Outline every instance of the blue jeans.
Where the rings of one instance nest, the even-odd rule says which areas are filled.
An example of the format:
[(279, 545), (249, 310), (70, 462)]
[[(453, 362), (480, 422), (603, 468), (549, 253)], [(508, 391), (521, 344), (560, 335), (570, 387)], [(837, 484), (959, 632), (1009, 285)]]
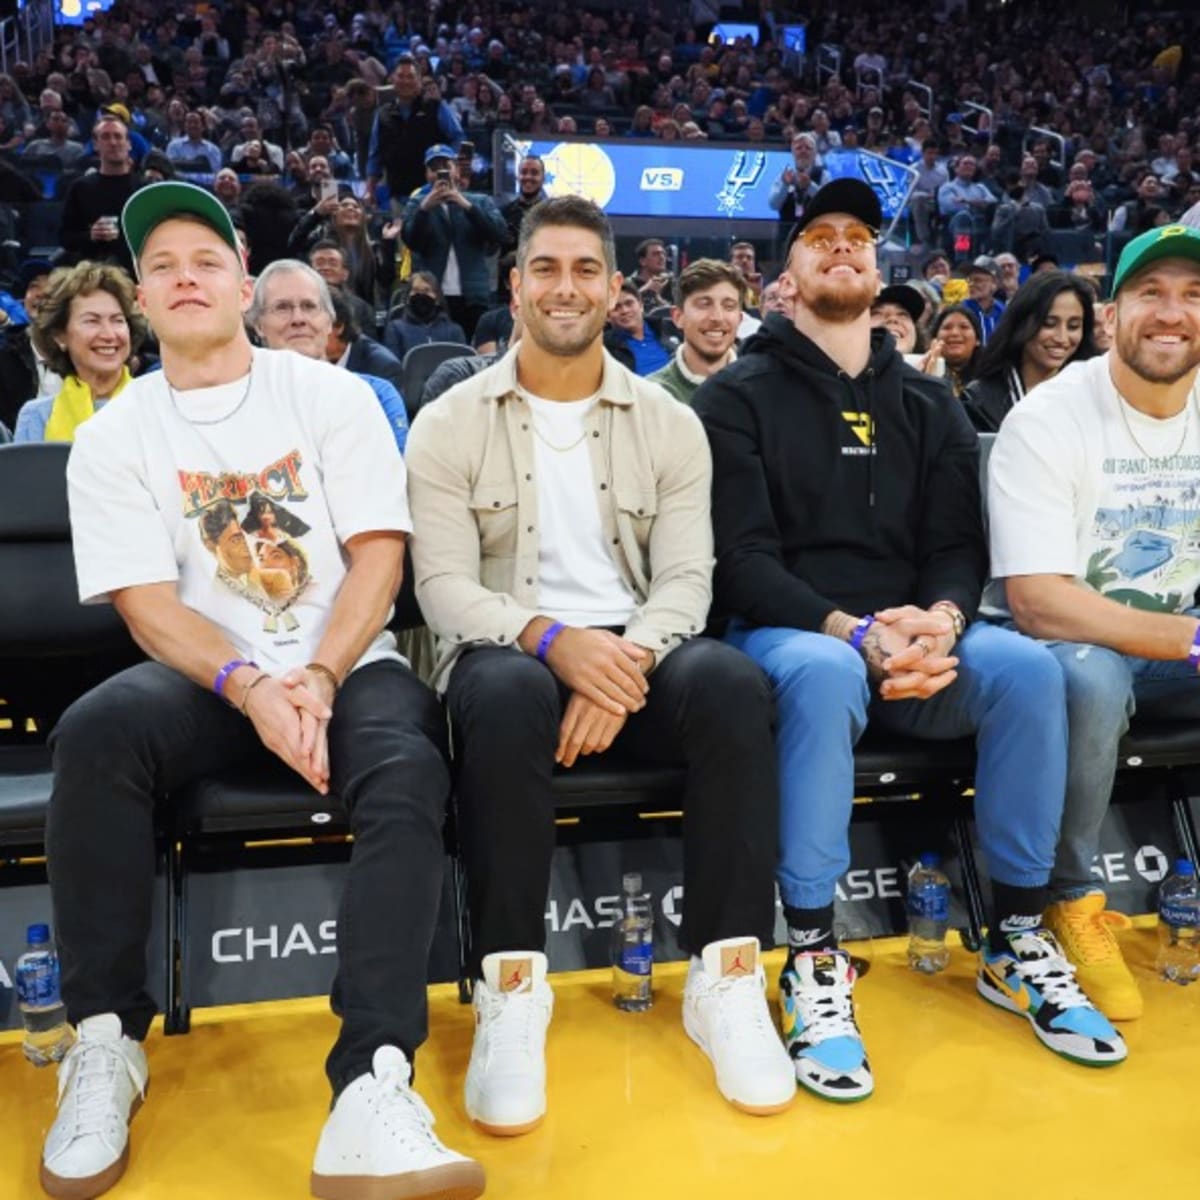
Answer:
[[(1065, 808), (1051, 882), (1054, 895), (1074, 899), (1100, 886), (1091, 869), (1099, 844), (1100, 829), (1109, 804), (1117, 764), (1119, 740), (1127, 730), (1135, 708), (1146, 716), (1193, 721), (1200, 716), (1200, 677), (1187, 661), (1162, 661), (1128, 657), (1108, 648), (1073, 642), (1049, 642), (1045, 646), (1058, 661), (1065, 679), (1069, 734), (1068, 768)], [(1200, 616), (1200, 609), (1191, 609), (1189, 615)]]
[(862, 657), (846, 643), (830, 636), (779, 627), (748, 628), (735, 621), (725, 639), (757, 661), (771, 681), (775, 692), (782, 809), (779, 885), (785, 905), (814, 909), (832, 903), (837, 880), (850, 865), (848, 830), (853, 797), (853, 749), (870, 719), (887, 731), (933, 740), (949, 740), (975, 734), (978, 756), (975, 811), (978, 833), (993, 879), (1017, 887), (1045, 886), (1050, 877), (1065, 793), (1067, 730), (1063, 674), (1048, 649), (1014, 632), (983, 624), (972, 625), (954, 650), (960, 659), (958, 680), (929, 700), (885, 701), (874, 698)]

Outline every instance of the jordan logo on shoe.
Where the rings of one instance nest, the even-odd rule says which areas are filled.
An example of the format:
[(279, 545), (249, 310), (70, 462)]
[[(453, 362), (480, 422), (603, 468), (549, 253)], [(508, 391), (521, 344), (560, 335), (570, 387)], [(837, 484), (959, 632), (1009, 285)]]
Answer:
[(753, 974), (757, 966), (753, 943), (744, 943), (732, 946), (725, 946), (721, 948), (721, 970), (722, 976), (745, 976)]
[(532, 960), (525, 958), (513, 960), (509, 959), (502, 959), (500, 963), (499, 976), (501, 992), (507, 993), (529, 991), (532, 987)]

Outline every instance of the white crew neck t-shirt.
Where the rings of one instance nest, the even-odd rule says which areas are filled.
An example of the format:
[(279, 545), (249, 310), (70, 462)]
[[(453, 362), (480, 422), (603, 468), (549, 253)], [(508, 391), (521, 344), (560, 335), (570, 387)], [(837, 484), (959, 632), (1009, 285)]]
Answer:
[[(387, 420), (368, 385), (351, 373), (290, 352), (255, 349), (251, 375), (223, 386), (172, 393), (162, 371), (135, 380), (79, 430), (67, 470), (78, 589), (83, 602), (104, 601), (116, 589), (154, 583), (176, 583), (180, 600), (218, 626), (242, 656), (275, 673), (313, 660), (348, 567), (341, 545), (357, 534), (372, 531), (411, 531), (404, 466)], [(356, 666), (384, 658), (399, 659), (393, 634), (383, 630)]]
[[(989, 518), (993, 577), (1036, 574), (1066, 575), (1117, 602), (1148, 611), (1177, 613), (1192, 606), (1200, 577), (1200, 401), (1194, 389), (1183, 412), (1162, 421), (1146, 416), (1120, 398), (1110, 377), (1108, 354), (1069, 367), (1036, 388), (1005, 417), (989, 462)], [(989, 601), (999, 608), (997, 589), (989, 589)]]
[(586, 419), (598, 401), (598, 394), (579, 401), (557, 402), (538, 397), (522, 389), (522, 395), (530, 407), (534, 438), (534, 454), (539, 530), (539, 566), (538, 611), (573, 626), (625, 626), (638, 603), (635, 596), (625, 583), (605, 541), (586, 434)]

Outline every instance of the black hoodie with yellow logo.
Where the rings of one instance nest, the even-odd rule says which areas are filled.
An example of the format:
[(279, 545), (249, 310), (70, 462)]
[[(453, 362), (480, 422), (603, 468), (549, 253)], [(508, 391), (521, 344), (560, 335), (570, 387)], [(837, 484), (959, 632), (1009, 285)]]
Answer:
[(971, 423), (945, 383), (908, 367), (883, 329), (874, 331), (867, 370), (853, 379), (783, 316), (771, 313), (738, 358), (697, 390), (692, 404), (706, 427), (714, 459), (713, 512), (717, 556), (714, 617), (738, 617), (750, 624), (816, 630), (835, 608), (858, 616), (908, 602), (925, 608), (942, 599), (954, 601), (969, 620), (975, 614), (988, 565), (981, 511), (977, 439)]

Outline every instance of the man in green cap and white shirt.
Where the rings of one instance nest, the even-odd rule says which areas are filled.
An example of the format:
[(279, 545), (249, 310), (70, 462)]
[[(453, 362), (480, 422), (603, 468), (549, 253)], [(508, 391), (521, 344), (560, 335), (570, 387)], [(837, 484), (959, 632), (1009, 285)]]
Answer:
[(1143, 1001), (1112, 930), (1127, 920), (1105, 909), (1105, 896), (1092, 869), (1117, 764), (1117, 746), (1135, 708), (1148, 715), (1194, 721), (1200, 714), (1200, 610), (1193, 606), (1200, 581), (1200, 412), (1196, 390), (1200, 356), (1200, 230), (1174, 225), (1153, 229), (1128, 243), (1119, 260), (1105, 317), (1113, 346), (1106, 355), (1070, 366), (1032, 391), (1005, 419), (990, 460), (989, 503), (993, 602), (1026, 634), (1045, 641), (1063, 668), (1067, 686), (1069, 730), (1068, 786), (1046, 920), (1076, 968), (1081, 985), (1110, 1020), (1140, 1017)]
[[(338, 919), (338, 972), (331, 1002), (342, 1023), (326, 1066), (335, 1099), (318, 1143), (311, 1180), (312, 1193), (327, 1200), (480, 1195), (483, 1169), (438, 1142), (429, 1111), (411, 1087), (413, 1053), (425, 1038), (427, 965), (442, 882), (442, 825), (450, 784), (444, 719), (435, 696), (410, 672), (386, 626), (402, 572), (409, 517), (404, 464), (371, 388), (348, 372), (291, 352), (252, 349), (243, 324), (252, 289), (227, 211), (212, 195), (188, 183), (165, 182), (136, 191), (125, 206), (121, 221), (138, 274), (138, 299), (160, 343), (163, 371), (136, 380), (80, 430), (67, 468), (73, 542), (81, 600), (112, 603), (150, 659), (108, 680), (70, 706), (51, 735), (54, 781), (47, 828), (47, 852), (65, 1004), (79, 1037), (60, 1066), (58, 1114), (44, 1145), (40, 1181), (51, 1196), (87, 1200), (117, 1183), (129, 1158), (127, 1124), (146, 1091), (149, 1066), (142, 1046), (156, 1009), (144, 979), (154, 883), (154, 801), (214, 773), (277, 758), (322, 796), (333, 790), (348, 811), (355, 844)], [(263, 1155), (250, 1144), (230, 1153)]]

